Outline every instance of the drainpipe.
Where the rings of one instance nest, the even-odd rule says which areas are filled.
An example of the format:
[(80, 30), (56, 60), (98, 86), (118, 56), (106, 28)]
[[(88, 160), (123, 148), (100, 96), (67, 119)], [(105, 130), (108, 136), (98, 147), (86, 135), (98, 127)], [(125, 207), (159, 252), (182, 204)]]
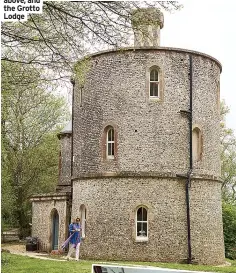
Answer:
[(75, 85), (75, 81), (72, 77), (71, 82), (73, 86), (72, 93), (72, 115), (71, 120), (72, 124), (71, 133), (71, 196), (70, 209), (69, 207), (70, 211), (70, 219), (71, 217), (72, 206), (73, 192), (73, 179), (72, 181), (73, 175), (73, 163), (74, 159), (73, 150), (73, 134), (74, 136), (73, 132), (74, 114), (74, 101)]
[(189, 67), (190, 91), (190, 97), (189, 116), (188, 114), (189, 120), (189, 170), (187, 175), (186, 188), (186, 200), (187, 216), (187, 220), (188, 240), (188, 257), (187, 261), (189, 265), (190, 264), (192, 263), (192, 258), (191, 239), (191, 232), (190, 213), (190, 206), (189, 193), (191, 185), (191, 176), (193, 167), (192, 150), (192, 87), (193, 83), (192, 62), (192, 55), (189, 55)]
[(191, 243), (191, 232), (190, 211), (190, 200), (189, 196), (191, 184), (191, 178), (193, 166), (192, 149), (192, 88), (193, 84), (192, 61), (192, 55), (189, 55), (189, 82), (190, 86), (189, 91), (189, 109), (188, 111), (184, 110), (180, 110), (180, 113), (184, 114), (188, 117), (189, 123), (189, 169), (187, 173), (187, 176), (178, 174), (175, 176), (186, 179), (185, 189), (186, 201), (187, 222), (188, 245), (188, 253), (187, 264), (191, 264), (193, 260), (192, 254)]

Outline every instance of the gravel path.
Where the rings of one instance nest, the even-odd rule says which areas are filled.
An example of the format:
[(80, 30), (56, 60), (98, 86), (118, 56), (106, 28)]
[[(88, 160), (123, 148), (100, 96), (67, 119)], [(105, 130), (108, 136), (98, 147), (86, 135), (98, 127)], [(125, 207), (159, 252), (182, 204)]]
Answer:
[(10, 251), (11, 254), (15, 254), (25, 256), (42, 259), (46, 260), (61, 261), (66, 261), (66, 259), (56, 259), (48, 257), (48, 254), (40, 253), (32, 251), (26, 251), (26, 249), (25, 245), (19, 244), (2, 244), (1, 246), (2, 250), (6, 250)]

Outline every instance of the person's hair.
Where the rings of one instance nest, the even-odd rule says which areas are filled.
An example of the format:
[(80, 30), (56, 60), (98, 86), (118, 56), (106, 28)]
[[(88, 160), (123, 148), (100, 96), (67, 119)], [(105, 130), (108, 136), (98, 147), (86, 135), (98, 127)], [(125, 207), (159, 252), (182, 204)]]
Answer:
[(74, 219), (73, 217), (73, 222), (71, 223), (76, 223), (76, 221), (78, 218), (80, 222), (80, 217), (75, 217)]

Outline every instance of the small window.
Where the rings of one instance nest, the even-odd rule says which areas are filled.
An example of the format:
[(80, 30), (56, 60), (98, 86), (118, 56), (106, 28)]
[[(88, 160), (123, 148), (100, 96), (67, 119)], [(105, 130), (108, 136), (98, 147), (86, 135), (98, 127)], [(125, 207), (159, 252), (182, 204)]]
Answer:
[(197, 127), (195, 127), (192, 132), (192, 140), (193, 146), (192, 144), (193, 154), (193, 162), (196, 162), (201, 160), (202, 154), (202, 135), (200, 129)]
[(81, 205), (80, 209), (81, 219), (81, 224), (82, 232), (81, 237), (84, 238), (85, 238), (86, 224), (86, 209), (85, 205)]
[(157, 69), (155, 68), (150, 70), (149, 88), (149, 93), (150, 97), (157, 98), (159, 97), (159, 73)]
[(137, 209), (136, 216), (136, 238), (137, 240), (141, 240), (143, 241), (148, 240), (148, 220), (147, 209), (144, 207), (140, 207)]
[(106, 154), (108, 159), (114, 159), (114, 147), (115, 143), (114, 138), (114, 130), (115, 129), (112, 128), (108, 129), (107, 134), (106, 150)]
[(118, 137), (117, 133), (118, 129), (116, 125), (113, 125), (109, 124), (103, 129), (101, 141), (102, 153), (102, 160), (103, 162), (107, 162), (109, 164), (113, 162), (118, 160), (117, 151), (117, 141)]

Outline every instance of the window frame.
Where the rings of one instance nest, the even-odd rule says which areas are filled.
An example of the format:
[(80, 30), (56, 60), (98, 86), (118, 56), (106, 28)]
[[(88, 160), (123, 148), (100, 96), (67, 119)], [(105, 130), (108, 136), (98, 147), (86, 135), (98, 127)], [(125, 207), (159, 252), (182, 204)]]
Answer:
[[(159, 93), (160, 95), (160, 81), (159, 77), (160, 79), (159, 71), (157, 67), (151, 67), (149, 73), (149, 97), (152, 99), (156, 99), (160, 98)], [(152, 83), (157, 84), (157, 96), (155, 95), (151, 95), (151, 85)], [(155, 80), (151, 80), (151, 75), (152, 71), (156, 71), (157, 73), (157, 80), (153, 79)]]
[[(112, 121), (108, 122), (106, 122), (103, 126), (101, 133), (101, 140), (100, 144), (101, 150), (101, 159), (103, 163), (108, 164), (113, 164), (113, 163), (118, 161), (118, 126)], [(108, 157), (108, 147), (107, 142), (108, 132), (112, 127), (114, 131), (114, 156)]]
[[(194, 126), (192, 130), (192, 148), (195, 145), (197, 145), (196, 150), (197, 150), (196, 153), (197, 153), (195, 156), (194, 150), (193, 148), (192, 155), (193, 164), (194, 163), (200, 162), (202, 160), (203, 146), (203, 140), (202, 131), (198, 126)], [(196, 144), (194, 142), (194, 133), (197, 134), (197, 140)]]
[[(107, 129), (106, 136), (106, 158), (110, 160), (114, 160), (115, 156), (115, 131), (113, 127), (111, 126)], [(109, 152), (109, 143), (111, 146), (111, 151), (113, 151), (113, 154), (108, 154)], [(109, 140), (109, 132), (112, 131), (112, 135), (111, 136), (112, 140)]]
[[(135, 215), (135, 236), (136, 242), (143, 242), (148, 241), (148, 234), (149, 236), (148, 227), (148, 208), (145, 206), (141, 205), (136, 208)], [(147, 236), (141, 236), (143, 235), (139, 236), (137, 235), (138, 233), (138, 223), (143, 223), (147, 224)], [(141, 208), (146, 210), (147, 220), (143, 220), (139, 221), (141, 220), (138, 221), (138, 210)]]
[[(147, 101), (150, 103), (162, 103), (164, 100), (164, 79), (163, 75), (164, 71), (162, 66), (159, 64), (153, 63), (153, 62), (146, 66), (146, 85), (145, 83), (146, 95)], [(158, 82), (158, 96), (150, 96), (150, 86), (151, 73), (152, 70), (156, 70), (158, 73), (158, 81), (151, 81), (152, 82)]]
[(87, 210), (85, 205), (83, 204), (80, 206), (81, 224), (82, 233), (81, 231), (81, 237), (84, 238), (86, 237), (86, 224)]

